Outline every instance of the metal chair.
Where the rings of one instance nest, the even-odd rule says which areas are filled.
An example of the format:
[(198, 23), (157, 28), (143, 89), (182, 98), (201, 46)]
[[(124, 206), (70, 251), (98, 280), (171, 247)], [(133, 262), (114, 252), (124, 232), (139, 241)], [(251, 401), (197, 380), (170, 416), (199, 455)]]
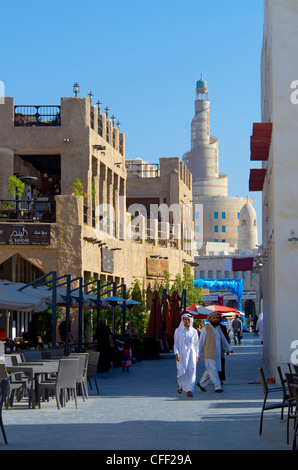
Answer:
[(289, 404), (287, 422), (287, 444), (289, 444), (289, 432), (290, 420), (293, 419), (294, 421), (294, 426), (295, 428), (296, 416), (297, 418), (296, 412), (296, 408), (294, 412), (294, 408), (296, 407), (296, 403), (295, 398), (292, 391), (292, 387), (291, 386), (295, 384), (294, 379), (297, 375), (298, 374), (286, 373), (285, 374), (285, 375), (289, 396), (288, 400)]
[[(15, 395), (17, 396), (17, 399), (19, 402), (28, 390), (28, 383), (27, 379), (21, 380), (19, 372), (13, 373), (8, 374), (5, 364), (0, 364), (0, 379), (7, 379), (8, 383), (6, 401), (6, 410), (10, 405), (12, 408)], [(30, 398), (29, 400), (29, 408), (30, 406)]]
[(89, 358), (87, 372), (87, 379), (91, 389), (92, 391), (92, 387), (91, 378), (93, 378), (96, 387), (97, 393), (99, 395), (99, 391), (97, 381), (97, 369), (100, 353), (101, 352), (94, 351), (90, 351), (89, 354)]
[(71, 354), (71, 358), (75, 357), (78, 358), (79, 362), (78, 368), (77, 385), (78, 386), (83, 398), (83, 401), (88, 398), (87, 376), (87, 371), (89, 354), (87, 353), (80, 353), (76, 354)]
[(298, 428), (298, 377), (295, 377), (294, 380), (294, 384), (291, 384), (291, 389), (294, 399), (296, 403), (296, 416), (294, 430), (294, 435), (292, 447), (292, 450), (297, 450), (297, 446)]
[(288, 401), (285, 402), (283, 399), (281, 401), (273, 403), (267, 403), (267, 399), (269, 394), (271, 393), (275, 393), (280, 392), (282, 395), (283, 391), (283, 387), (268, 387), (264, 372), (262, 368), (258, 368), (259, 373), (264, 394), (264, 400), (262, 408), (260, 422), (259, 435), (262, 435), (263, 419), (264, 411), (269, 410), (277, 409), (281, 409), (283, 412), (283, 409), (288, 407), (289, 405)]
[(71, 359), (60, 359), (59, 364), (56, 380), (46, 381), (41, 381), (38, 385), (38, 402), (40, 408), (40, 395), (42, 390), (51, 390), (54, 392), (58, 409), (60, 410), (61, 406), (65, 406), (66, 400), (66, 391), (73, 395), (75, 402), (75, 406), (77, 409), (77, 397), (76, 388), (78, 372), (78, 364), (79, 362), (77, 358)]
[(5, 444), (8, 444), (6, 435), (2, 418), (2, 412), (3, 404), (6, 399), (7, 395), (8, 383), (8, 379), (1, 379), (0, 384), (0, 425), (3, 437)]

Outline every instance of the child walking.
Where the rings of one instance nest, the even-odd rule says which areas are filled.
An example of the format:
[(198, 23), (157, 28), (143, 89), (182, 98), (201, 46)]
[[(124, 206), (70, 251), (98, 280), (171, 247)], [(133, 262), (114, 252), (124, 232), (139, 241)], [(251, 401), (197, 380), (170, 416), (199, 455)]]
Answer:
[(124, 343), (122, 351), (122, 371), (123, 373), (126, 369), (126, 372), (129, 372), (129, 368), (130, 368), (132, 363), (131, 359), (132, 355), (132, 350), (130, 344), (128, 340), (125, 340)]

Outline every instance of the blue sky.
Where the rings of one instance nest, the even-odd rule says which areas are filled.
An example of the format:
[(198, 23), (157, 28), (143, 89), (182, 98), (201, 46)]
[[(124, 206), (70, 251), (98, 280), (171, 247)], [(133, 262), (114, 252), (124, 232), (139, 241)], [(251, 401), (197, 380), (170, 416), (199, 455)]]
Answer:
[(86, 96), (92, 91), (94, 104), (99, 98), (104, 109), (107, 105), (121, 123), (121, 130), (126, 134), (126, 158), (140, 158), (156, 164), (160, 157), (182, 156), (190, 147), (190, 124), (194, 113), (195, 85), (202, 72), (209, 85), (209, 98), (211, 102), (211, 134), (219, 139), (220, 171), (229, 175), (229, 196), (253, 197), (258, 218), (259, 232), (261, 238), (261, 193), (248, 193), (249, 169), (260, 165), (250, 161), (250, 138), (253, 122), (260, 122), (260, 66), (263, 25), (263, 0), (251, 0), (247, 2), (236, 0), (179, 0), (123, 1), (91, 0), (87, 2), (63, 0), (47, 2), (39, 0), (14, 0), (10, 2), (1, 0), (1, 58), (0, 79), (4, 82), (6, 96), (15, 96), (15, 104), (59, 104), (61, 96), (72, 96), (72, 86), (76, 80), (80, 85), (80, 96)]

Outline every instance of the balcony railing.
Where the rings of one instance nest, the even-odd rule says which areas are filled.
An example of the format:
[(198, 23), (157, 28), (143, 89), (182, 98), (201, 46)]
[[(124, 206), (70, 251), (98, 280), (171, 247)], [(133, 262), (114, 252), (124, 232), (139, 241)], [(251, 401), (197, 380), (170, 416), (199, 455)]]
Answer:
[(47, 222), (52, 223), (56, 221), (56, 201), (48, 201), (26, 200), (0, 200), (0, 222), (13, 221), (32, 222), (36, 223), (41, 222)]
[(27, 105), (25, 106), (15, 106), (14, 111), (14, 126), (61, 126), (61, 106), (43, 105)]

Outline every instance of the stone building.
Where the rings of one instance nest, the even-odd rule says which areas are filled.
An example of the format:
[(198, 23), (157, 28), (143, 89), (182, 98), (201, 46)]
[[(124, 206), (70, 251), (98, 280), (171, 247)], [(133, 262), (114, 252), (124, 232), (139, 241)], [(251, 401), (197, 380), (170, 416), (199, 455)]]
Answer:
[(295, 59), (298, 43), (297, 23), (298, 19), (298, 4), (296, 0), (264, 0), (264, 23), (261, 68), (261, 107), (262, 115), (261, 122), (253, 124), (251, 140), (251, 160), (253, 164), (249, 180), (250, 191), (262, 191), (262, 244), (267, 259), (262, 272), (264, 331), (264, 358), (268, 369), (272, 374), (276, 374), (276, 366), (292, 362), (293, 358), (297, 361), (297, 350), (298, 330), (296, 298), (294, 294), (297, 288), (296, 277), (298, 262), (298, 223), (297, 184), (298, 170), (297, 163), (298, 107), (297, 102), (298, 64)]
[[(114, 116), (109, 120), (107, 108), (104, 114), (88, 98), (70, 97), (61, 98), (60, 106), (17, 106), (12, 97), (7, 97), (0, 108), (0, 278), (21, 282), (29, 282), (50, 271), (56, 271), (58, 276), (70, 274), (74, 277), (83, 277), (85, 283), (91, 278), (102, 280), (102, 284), (113, 281), (118, 285), (124, 283), (129, 287), (135, 279), (139, 279), (143, 288), (160, 281), (165, 268), (174, 277), (178, 272), (182, 273), (184, 262), (193, 259), (192, 249), (172, 240), (170, 233), (173, 221), (160, 220), (152, 221), (151, 228), (155, 227), (154, 236), (146, 237), (135, 234), (137, 225), (133, 214), (126, 202), (127, 186), (133, 178), (128, 179), (125, 158), (125, 136), (115, 124)], [(140, 199), (148, 181), (151, 192), (146, 188), (146, 196), (159, 201), (174, 202), (180, 205), (191, 200), (191, 178), (178, 158), (168, 163), (162, 159), (158, 176), (137, 179), (130, 190), (130, 198)], [(18, 176), (25, 184), (25, 191), (19, 201), (6, 191), (9, 178), (14, 175)], [(26, 330), (29, 318), (27, 315), (22, 324)], [(162, 221), (164, 230), (159, 230)]]
[[(194, 205), (201, 205), (203, 217), (199, 221), (194, 210), (195, 230), (201, 232), (201, 238), (204, 242), (227, 243), (233, 248), (237, 248), (238, 244), (239, 217), (241, 209), (247, 202), (247, 198), (239, 197), (228, 197), (228, 176), (219, 172), (219, 158), (218, 139), (210, 135), (210, 107), (208, 83), (201, 77), (196, 86), (195, 115), (191, 123), (191, 150), (183, 155), (182, 159), (186, 166), (192, 174), (193, 182), (193, 201)], [(250, 204), (253, 205), (253, 201), (249, 199)]]

